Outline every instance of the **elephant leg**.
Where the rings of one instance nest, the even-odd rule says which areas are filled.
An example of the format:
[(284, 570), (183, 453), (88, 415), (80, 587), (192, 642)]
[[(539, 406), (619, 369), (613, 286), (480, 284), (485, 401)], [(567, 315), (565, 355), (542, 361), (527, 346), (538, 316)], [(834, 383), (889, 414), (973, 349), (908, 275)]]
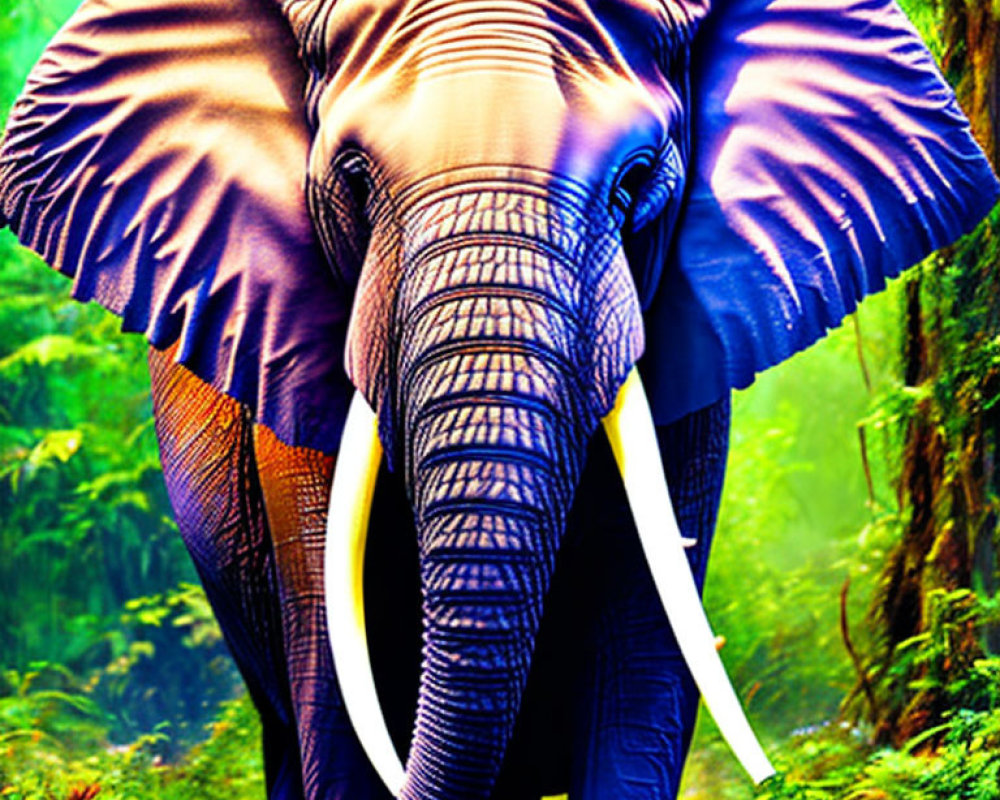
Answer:
[[(593, 624), (584, 644), (583, 673), (578, 688), (570, 797), (574, 800), (598, 800), (605, 798), (656, 800), (675, 798), (694, 726), (699, 694), (674, 638), (651, 579), (606, 442), (598, 441), (591, 450), (588, 468), (614, 488), (610, 502), (593, 500), (598, 493), (581, 494), (575, 512), (583, 533), (574, 546), (575, 604)], [(717, 513), (726, 462), (730, 411), (728, 398), (668, 426), (656, 429), (674, 505), (682, 534), (698, 541), (688, 552), (699, 590), (702, 586)]]
[(179, 527), (229, 647), (262, 720), (266, 784), (269, 800), (294, 800), (302, 797), (301, 768), (285, 665), (281, 618), (276, 600), (274, 558), (254, 459), (251, 425), (246, 409), (236, 401), (221, 394), (173, 361), (172, 353), (149, 349), (149, 360), (155, 421), (166, 485)]
[(327, 509), (334, 459), (318, 451), (282, 444), (269, 429), (259, 425), (254, 428), (255, 449), (273, 545), (289, 684), (298, 729), (304, 796), (310, 800), (389, 800), (390, 796), (361, 748), (346, 712), (336, 680), (329, 643), (324, 598), (323, 569)]

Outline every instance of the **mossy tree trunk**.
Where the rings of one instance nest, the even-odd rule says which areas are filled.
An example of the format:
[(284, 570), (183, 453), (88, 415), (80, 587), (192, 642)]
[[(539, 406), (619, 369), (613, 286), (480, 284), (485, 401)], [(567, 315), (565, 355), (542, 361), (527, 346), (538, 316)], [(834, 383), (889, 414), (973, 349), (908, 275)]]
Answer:
[[(902, 368), (904, 408), (903, 463), (898, 477), (902, 535), (888, 559), (872, 611), (880, 648), (874, 659), (880, 702), (871, 712), (878, 741), (899, 744), (942, 721), (956, 698), (949, 681), (985, 651), (1000, 652), (1000, 639), (995, 628), (982, 625), (976, 598), (995, 594), (997, 513), (1000, 472), (995, 462), (1000, 426), (1000, 272), (997, 261), (1000, 224), (996, 211), (973, 235), (938, 255), (907, 277)], [(943, 46), (942, 68), (954, 87), (980, 142), (998, 169), (1000, 146), (996, 136), (1000, 58), (1000, 3), (984, 0), (936, 0)], [(930, 633), (947, 641), (914, 647), (914, 638)]]

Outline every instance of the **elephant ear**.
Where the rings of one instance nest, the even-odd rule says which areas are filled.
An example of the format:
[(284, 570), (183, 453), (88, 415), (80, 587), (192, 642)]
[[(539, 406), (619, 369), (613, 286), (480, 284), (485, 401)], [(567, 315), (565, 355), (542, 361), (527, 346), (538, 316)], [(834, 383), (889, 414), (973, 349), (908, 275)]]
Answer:
[[(881, 0), (735, 0), (716, 4), (692, 45), (692, 151), (686, 195), (672, 248), (646, 316), (647, 352), (643, 367), (658, 422), (667, 422), (752, 382), (756, 373), (781, 361), (825, 335), (869, 293), (883, 289), (885, 280), (966, 232), (988, 213), (997, 196), (998, 185), (950, 90), (914, 29), (893, 1)], [(647, 231), (637, 269), (648, 272), (669, 231)]]
[(341, 356), (350, 300), (338, 289), (316, 241), (306, 206), (304, 184), (310, 137), (302, 101), (306, 77), (297, 57), (297, 46), (275, 3), (255, 0), (86, 0), (41, 56), (10, 116), (0, 155), (0, 219), (51, 265), (73, 279), (73, 297), (96, 301), (122, 317), (124, 331), (142, 331), (157, 349), (177, 344), (176, 359), (213, 386), (244, 403), (285, 442), (330, 451), (336, 448), (350, 395)]

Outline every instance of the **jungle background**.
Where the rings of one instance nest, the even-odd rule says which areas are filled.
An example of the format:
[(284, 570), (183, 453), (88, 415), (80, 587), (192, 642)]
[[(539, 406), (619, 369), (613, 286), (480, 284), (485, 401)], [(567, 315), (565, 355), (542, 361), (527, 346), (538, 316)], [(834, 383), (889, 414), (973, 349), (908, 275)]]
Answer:
[[(737, 393), (728, 477), (706, 593), (709, 617), (726, 642), (721, 655), (780, 775), (754, 790), (737, 766), (706, 715), (700, 721), (682, 792), (685, 798), (1000, 798), (1000, 607), (996, 598), (998, 483), (995, 446), (1000, 433), (1000, 297), (997, 262), (1000, 215), (996, 211), (975, 233), (906, 274), (820, 344), (762, 376), (749, 391)], [(69, 284), (20, 248), (6, 230), (0, 238), (0, 798), (26, 799), (263, 798), (257, 724), (169, 514), (152, 428), (144, 342), (119, 333), (115, 317), (68, 299)], [(996, 166), (1000, 4), (986, 0), (907, 0), (904, 6), (937, 56)], [(0, 121), (44, 44), (77, 4), (74, 0), (0, 0)]]

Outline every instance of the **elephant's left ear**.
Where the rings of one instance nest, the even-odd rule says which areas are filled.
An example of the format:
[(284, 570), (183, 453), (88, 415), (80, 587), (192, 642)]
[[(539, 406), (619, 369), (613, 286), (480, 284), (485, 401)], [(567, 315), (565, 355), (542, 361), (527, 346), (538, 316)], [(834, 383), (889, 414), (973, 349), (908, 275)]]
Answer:
[(211, 385), (243, 402), (284, 441), (329, 451), (335, 449), (351, 393), (343, 368), (343, 342), (350, 301), (336, 286), (315, 238), (303, 194), (310, 137), (302, 104), (306, 76), (297, 56), (297, 46), (276, 3), (266, 0), (86, 0), (41, 56), (10, 116), (0, 155), (0, 219), (52, 266), (74, 279), (73, 294), (79, 300), (95, 300), (123, 318), (123, 330), (142, 331), (156, 348), (177, 344), (177, 359)]
[(884, 288), (886, 279), (963, 234), (987, 214), (996, 199), (999, 185), (933, 59), (894, 0), (732, 0), (717, 2), (693, 44), (692, 101), (692, 160), (674, 246), (646, 318), (648, 348), (643, 368), (657, 418), (665, 422), (752, 382), (755, 374), (806, 347), (842, 321), (864, 295)]

